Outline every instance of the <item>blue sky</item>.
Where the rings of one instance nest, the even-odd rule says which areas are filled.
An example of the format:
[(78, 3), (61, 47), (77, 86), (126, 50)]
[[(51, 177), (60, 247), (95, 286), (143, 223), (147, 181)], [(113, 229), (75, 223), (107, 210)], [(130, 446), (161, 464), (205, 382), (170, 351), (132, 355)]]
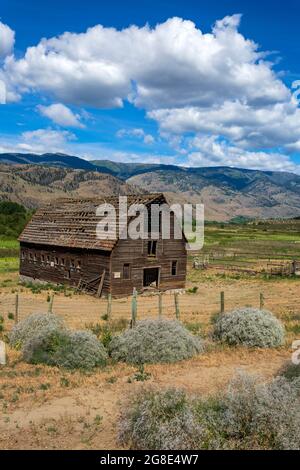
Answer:
[(300, 69), (299, 27), (300, 5), (298, 0), (275, 1), (250, 1), (246, 0), (174, 1), (114, 1), (109, 2), (81, 1), (29, 1), (1, 0), (0, 9), (0, 151), (37, 152), (57, 151), (94, 159), (108, 158), (113, 160), (172, 163), (195, 166), (221, 165), (300, 172), (300, 113), (296, 91), (300, 86)]

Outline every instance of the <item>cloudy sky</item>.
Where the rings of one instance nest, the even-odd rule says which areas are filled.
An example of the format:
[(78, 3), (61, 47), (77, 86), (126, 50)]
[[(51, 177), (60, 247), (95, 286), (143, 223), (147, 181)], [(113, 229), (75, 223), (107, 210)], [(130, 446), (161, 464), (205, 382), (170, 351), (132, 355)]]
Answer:
[(243, 0), (175, 1), (154, 2), (149, 0), (97, 2), (91, 0), (79, 1), (56, 0), (36, 1), (1, 0), (0, 8), (0, 151), (37, 152), (63, 152), (91, 159), (107, 158), (118, 161), (160, 162), (196, 166), (226, 165), (240, 167), (300, 172), (300, 42), (298, 21), (300, 14), (300, 0), (273, 0), (271, 8), (268, 0)]

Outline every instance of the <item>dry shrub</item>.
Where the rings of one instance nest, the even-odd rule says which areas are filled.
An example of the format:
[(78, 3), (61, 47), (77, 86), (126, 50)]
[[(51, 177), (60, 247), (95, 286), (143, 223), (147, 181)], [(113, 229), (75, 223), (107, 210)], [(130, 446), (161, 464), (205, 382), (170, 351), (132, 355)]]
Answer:
[(159, 449), (169, 450), (176, 449), (196, 449), (198, 445), (198, 440), (201, 430), (186, 394), (182, 390), (170, 389), (163, 391), (159, 391), (155, 389), (145, 388), (143, 392), (133, 397), (129, 407), (126, 407), (120, 417), (119, 424), (119, 440), (121, 445), (128, 446), (132, 449), (158, 450)]
[(13, 346), (22, 350), (23, 359), (28, 363), (37, 364), (41, 363), (49, 365), (73, 369), (79, 368), (88, 370), (98, 366), (103, 366), (106, 362), (107, 358), (107, 354), (104, 347), (93, 333), (86, 331), (71, 331), (66, 328), (62, 320), (54, 314), (33, 314), (13, 327), (10, 336), (10, 342)]
[(220, 429), (223, 439), (223, 447), (228, 447), (236, 449), (276, 449), (280, 450), (300, 448), (300, 395), (299, 382), (290, 382), (279, 376), (269, 383), (258, 383), (257, 377), (240, 374), (230, 383), (224, 402), (224, 411), (221, 416)]
[(300, 379), (300, 364), (295, 364), (290, 361), (287, 361), (279, 372), (279, 374), (283, 376), (288, 380), (292, 381), (295, 379)]
[(280, 321), (270, 312), (265, 310), (261, 310), (254, 308), (239, 308), (227, 314), (221, 315), (216, 321), (214, 329), (214, 338), (224, 343), (231, 345), (242, 345), (248, 347), (275, 348), (283, 345), (284, 341), (284, 328)]
[(95, 335), (87, 331), (75, 331), (75, 332), (46, 327), (25, 343), (23, 350), (23, 357), (26, 362), (34, 364), (42, 363), (54, 366), (62, 367), (70, 369), (80, 369), (89, 370), (98, 366), (103, 366), (106, 364), (107, 354), (104, 347), (100, 342)]
[(57, 316), (53, 314), (38, 313), (32, 314), (14, 326), (11, 331), (9, 335), (9, 339), (11, 346), (18, 349), (22, 348), (25, 343), (29, 340), (35, 337), (42, 329), (46, 328), (60, 330), (65, 330), (64, 324), (62, 320)]
[(161, 391), (153, 389), (145, 389), (131, 400), (126, 406), (120, 417), (119, 424), (119, 440), (122, 445), (126, 445), (133, 449), (152, 449), (156, 450), (187, 449), (242, 449), (246, 450), (255, 449), (300, 449), (300, 381), (289, 382), (284, 378), (277, 378), (267, 384), (260, 383), (256, 377), (239, 374), (230, 383), (225, 393), (208, 399), (199, 398), (189, 399), (184, 392), (173, 389)]
[(117, 361), (123, 361), (132, 364), (155, 363), (171, 363), (189, 358), (203, 351), (203, 347), (201, 339), (192, 335), (178, 321), (154, 320), (140, 321), (135, 328), (127, 330), (122, 334), (113, 338), (109, 345), (109, 351), (112, 358)]

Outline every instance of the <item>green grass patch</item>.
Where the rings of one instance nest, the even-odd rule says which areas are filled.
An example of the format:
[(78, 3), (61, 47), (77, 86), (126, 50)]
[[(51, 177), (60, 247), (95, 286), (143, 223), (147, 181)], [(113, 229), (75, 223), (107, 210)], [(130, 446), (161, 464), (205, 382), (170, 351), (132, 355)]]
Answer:
[[(38, 294), (44, 291), (52, 291), (58, 293), (62, 293), (71, 295), (76, 294), (76, 290), (71, 287), (66, 286), (62, 284), (42, 283), (26, 282), (22, 282), (22, 286), (28, 289), (30, 289), (33, 294)], [(49, 297), (47, 301), (51, 301)]]
[(9, 239), (0, 237), (0, 250), (6, 249), (10, 249), (19, 250), (19, 243), (17, 239)]
[(9, 273), (18, 272), (19, 270), (19, 258), (17, 257), (2, 257), (4, 258), (0, 258), (0, 273)]
[(266, 221), (258, 224), (251, 223), (247, 224), (240, 224), (218, 223), (212, 224), (210, 223), (205, 225), (205, 243), (204, 248), (207, 249), (211, 248), (216, 249), (235, 248), (242, 251), (248, 251), (255, 250), (255, 253), (260, 252), (272, 252), (280, 254), (289, 251), (295, 254), (300, 254), (300, 221)]

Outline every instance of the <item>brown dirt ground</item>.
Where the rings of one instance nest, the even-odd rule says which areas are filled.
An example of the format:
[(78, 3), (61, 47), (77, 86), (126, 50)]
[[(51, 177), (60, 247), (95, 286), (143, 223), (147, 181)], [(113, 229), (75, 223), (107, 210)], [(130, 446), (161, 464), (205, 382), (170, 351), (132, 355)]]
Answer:
[[(86, 374), (79, 372), (68, 372), (44, 366), (31, 366), (20, 361), (19, 353), (9, 349), (7, 366), (0, 366), (0, 449), (117, 449), (117, 423), (121, 405), (131, 393), (136, 393), (144, 385), (137, 381), (129, 382), (136, 369), (124, 364), (110, 365), (104, 370)], [(165, 387), (172, 386), (186, 389), (191, 394), (197, 393), (205, 395), (221, 391), (238, 369), (260, 374), (263, 378), (270, 379), (290, 356), (291, 341), (296, 338), (289, 327), (286, 346), (279, 350), (258, 350), (232, 349), (216, 346), (204, 355), (172, 365), (155, 365), (145, 367), (152, 377), (145, 383)], [(299, 281), (284, 280), (220, 279), (208, 276), (197, 278), (196, 274), (189, 286), (198, 285), (198, 294), (184, 294), (180, 296), (181, 317), (184, 322), (201, 323), (203, 332), (209, 332), (211, 315), (218, 312), (220, 291), (225, 290), (226, 305), (228, 309), (242, 305), (258, 305), (259, 293), (264, 291), (266, 307), (271, 310), (291, 328), (299, 316)], [(106, 301), (82, 295), (68, 297), (61, 294), (55, 296), (54, 312), (62, 316), (71, 328), (84, 328), (86, 323), (104, 322), (100, 318), (106, 309)], [(47, 307), (47, 293), (34, 294), (28, 289), (20, 289), (20, 319), (34, 311), (45, 311)], [(0, 313), (5, 317), (5, 325), (8, 330), (14, 322), (7, 319), (7, 312), (13, 312), (16, 285), (0, 289)], [(139, 318), (157, 317), (157, 297), (139, 297)], [(130, 298), (113, 301), (113, 318), (130, 318)], [(169, 318), (174, 317), (173, 295), (165, 294), (163, 298), (164, 315)], [(15, 283), (17, 275), (9, 275)], [(5, 278), (0, 276), (0, 283)]]

